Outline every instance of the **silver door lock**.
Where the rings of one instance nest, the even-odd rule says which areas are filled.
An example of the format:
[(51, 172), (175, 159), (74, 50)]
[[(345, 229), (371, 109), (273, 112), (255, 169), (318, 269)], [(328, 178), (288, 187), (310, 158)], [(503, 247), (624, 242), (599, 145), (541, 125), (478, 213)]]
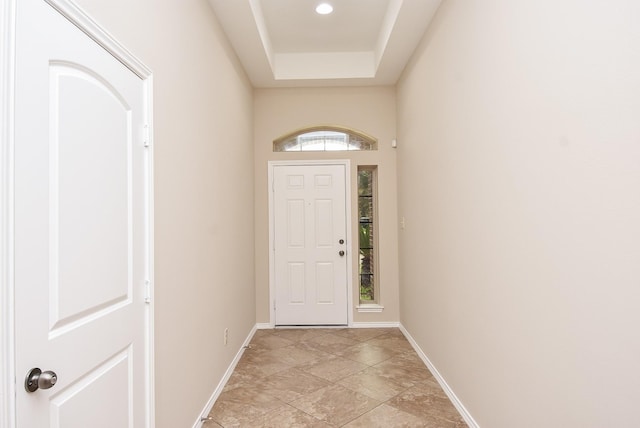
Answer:
[(56, 384), (57, 380), (57, 376), (55, 372), (51, 371), (47, 371), (43, 372), (38, 368), (34, 368), (30, 370), (25, 379), (25, 387), (26, 391), (30, 393), (35, 391), (39, 389), (48, 389), (52, 387)]

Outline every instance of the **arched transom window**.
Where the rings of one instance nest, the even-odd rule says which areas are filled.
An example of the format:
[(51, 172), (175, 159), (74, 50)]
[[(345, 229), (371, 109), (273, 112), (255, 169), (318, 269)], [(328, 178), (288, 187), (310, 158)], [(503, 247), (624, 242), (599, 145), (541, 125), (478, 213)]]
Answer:
[(291, 133), (277, 139), (273, 143), (273, 152), (325, 151), (362, 151), (377, 150), (377, 140), (374, 138), (363, 133), (346, 128), (334, 126), (321, 126), (308, 128)]

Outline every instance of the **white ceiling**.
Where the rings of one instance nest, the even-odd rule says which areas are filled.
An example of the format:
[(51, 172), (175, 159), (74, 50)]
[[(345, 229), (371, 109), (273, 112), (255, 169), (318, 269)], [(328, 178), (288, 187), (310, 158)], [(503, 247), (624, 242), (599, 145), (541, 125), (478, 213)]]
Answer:
[[(209, 0), (222, 26), (254, 86), (259, 87), (304, 86), (388, 85), (395, 84), (425, 31), (442, 0)], [(314, 10), (320, 2), (328, 2), (335, 8), (331, 15), (318, 15)]]

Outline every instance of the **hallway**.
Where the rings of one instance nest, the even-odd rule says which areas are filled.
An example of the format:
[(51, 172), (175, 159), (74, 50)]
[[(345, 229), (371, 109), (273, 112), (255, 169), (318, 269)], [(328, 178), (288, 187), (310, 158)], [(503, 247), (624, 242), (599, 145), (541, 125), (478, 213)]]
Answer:
[[(134, 302), (148, 315), (147, 347), (125, 348), (124, 341), (95, 361), (119, 361), (120, 355), (148, 355), (149, 370), (119, 370), (116, 381), (126, 386), (126, 375), (144, 373), (148, 382), (146, 426), (158, 428), (201, 428), (205, 415), (214, 418), (204, 426), (289, 426), (297, 419), (302, 426), (396, 426), (405, 418), (410, 426), (493, 428), (533, 427), (558, 428), (640, 427), (640, 333), (640, 46), (640, 1), (509, 0), (481, 2), (442, 0), (431, 21), (414, 14), (424, 24), (412, 49), (383, 33), (384, 38), (408, 51), (408, 62), (389, 61), (400, 73), (383, 84), (372, 78), (316, 79), (281, 76), (274, 61), (265, 82), (251, 80), (258, 67), (246, 66), (231, 42), (229, 29), (257, 51), (246, 57), (269, 65), (261, 24), (267, 18), (257, 6), (279, 4), (277, 0), (5, 0), (0, 11), (0, 428), (25, 428), (17, 414), (39, 415), (26, 407), (18, 410), (15, 397), (32, 398), (49, 413), (67, 385), (74, 386), (66, 366), (88, 374), (95, 372), (69, 363), (49, 365), (40, 350), (20, 359), (15, 349), (33, 344), (20, 337), (15, 319), (41, 319), (40, 337), (58, 340), (67, 327), (100, 321), (106, 326), (131, 326), (126, 322), (108, 324), (103, 317)], [(117, 248), (122, 286), (101, 298), (102, 265), (112, 258), (94, 256), (97, 274), (60, 247), (85, 256), (86, 249), (57, 231), (66, 224), (80, 237), (104, 234), (96, 219), (113, 220), (116, 207), (107, 196), (92, 206), (93, 188), (70, 172), (66, 180), (92, 197), (77, 198), (84, 208), (59, 214), (71, 192), (60, 191), (62, 157), (56, 81), (74, 91), (98, 75), (72, 83), (59, 70), (83, 62), (84, 49), (72, 49), (61, 33), (16, 19), (26, 4), (45, 3), (59, 12), (57, 22), (77, 15), (73, 31), (91, 23), (101, 27), (94, 41), (104, 46), (103, 56), (124, 47), (125, 59), (139, 61), (150, 74), (146, 123), (134, 126), (120, 96), (107, 96), (127, 122), (116, 130), (129, 139), (113, 157), (119, 159), (122, 196), (140, 169), (124, 159), (138, 139), (145, 146), (144, 164), (152, 175), (147, 198), (129, 189), (118, 210), (123, 238), (130, 231), (145, 244), (127, 238)], [(269, 201), (275, 191), (269, 163), (349, 162), (347, 207), (348, 325), (355, 329), (261, 330), (277, 325)], [(342, 127), (376, 138), (377, 150), (328, 152), (274, 151), (274, 141), (312, 127)], [(359, 226), (371, 220), (357, 210), (360, 197), (376, 199), (378, 253), (373, 272), (360, 272)], [(30, 33), (70, 51), (70, 60), (40, 61), (44, 78), (37, 86), (17, 66), (43, 47), (37, 42), (16, 50)], [(65, 259), (87, 304), (70, 292), (66, 307), (59, 292), (33, 294), (18, 285), (28, 272), (56, 291), (62, 277), (58, 262)], [(31, 367), (57, 371), (57, 388), (28, 395), (22, 381)], [(98, 140), (82, 136), (77, 147), (88, 152), (77, 170), (105, 178), (90, 162), (106, 167), (106, 160), (87, 148)], [(152, 215), (145, 233), (131, 225), (132, 206), (146, 199)], [(432, 0), (359, 0), (382, 5), (400, 19), (412, 18), (395, 6), (429, 4)], [(358, 194), (358, 170), (377, 169), (377, 192)], [(243, 9), (250, 25), (222, 25), (223, 8)], [(362, 300), (361, 278), (377, 278), (377, 301)], [(105, 121), (85, 122), (72, 118), (67, 121), (102, 138)], [(133, 250), (143, 248), (150, 265), (135, 279)], [(37, 227), (27, 227), (25, 213), (38, 215)], [(34, 235), (43, 243), (29, 246), (18, 240)], [(365, 64), (361, 60), (338, 60), (325, 65)], [(46, 310), (33, 311), (29, 304), (34, 295)], [(42, 88), (37, 103), (21, 96)], [(398, 330), (378, 327), (398, 326), (410, 338), (416, 354)], [(346, 21), (345, 30), (372, 20), (361, 19)], [(85, 114), (85, 102), (67, 108)], [(257, 327), (250, 350), (242, 349)], [(38, 180), (20, 174), (29, 169)], [(224, 391), (224, 382), (240, 359)]]
[(414, 427), (461, 428), (467, 426), (429, 371), (398, 328), (374, 328), (370, 329), (292, 329), (258, 330), (209, 415), (212, 421), (203, 424), (205, 428), (238, 426), (247, 427)]

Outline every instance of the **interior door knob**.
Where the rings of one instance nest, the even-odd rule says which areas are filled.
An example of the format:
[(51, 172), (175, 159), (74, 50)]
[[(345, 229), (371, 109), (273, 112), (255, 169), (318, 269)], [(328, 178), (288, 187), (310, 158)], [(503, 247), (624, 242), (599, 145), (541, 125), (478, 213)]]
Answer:
[(339, 254), (341, 257), (345, 255), (345, 251), (341, 250), (340, 249)]
[(48, 389), (52, 387), (56, 384), (57, 380), (57, 374), (52, 371), (47, 371), (43, 372), (38, 368), (34, 368), (30, 370), (25, 379), (25, 388), (27, 392), (34, 392), (39, 389)]

